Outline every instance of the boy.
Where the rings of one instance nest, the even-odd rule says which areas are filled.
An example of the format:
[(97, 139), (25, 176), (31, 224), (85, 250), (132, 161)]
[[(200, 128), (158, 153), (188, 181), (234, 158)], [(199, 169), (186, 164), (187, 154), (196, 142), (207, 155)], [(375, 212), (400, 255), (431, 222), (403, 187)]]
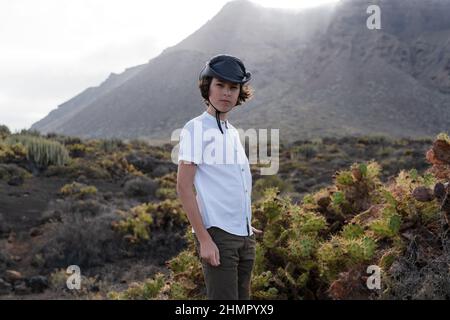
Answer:
[[(248, 160), (239, 138), (238, 131), (227, 121), (227, 113), (252, 97), (252, 89), (246, 84), (251, 78), (251, 73), (247, 71), (241, 60), (233, 56), (221, 54), (209, 60), (200, 73), (199, 80), (199, 89), (208, 109), (201, 115), (187, 122), (180, 135), (180, 145), (178, 161), (177, 193), (190, 222), (195, 235), (196, 249), (202, 261), (202, 265), (208, 299), (225, 299), (229, 300), (250, 299), (250, 282), (255, 256), (255, 236), (253, 232), (263, 232), (251, 227), (251, 196), (252, 180)], [(196, 196), (192, 189), (195, 184)]]

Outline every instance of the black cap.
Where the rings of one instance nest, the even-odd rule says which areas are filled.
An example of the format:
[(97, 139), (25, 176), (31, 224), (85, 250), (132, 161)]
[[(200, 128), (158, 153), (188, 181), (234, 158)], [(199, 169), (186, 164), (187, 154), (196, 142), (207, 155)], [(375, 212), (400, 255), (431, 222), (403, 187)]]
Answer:
[(234, 83), (243, 84), (247, 82), (251, 79), (251, 73), (247, 71), (242, 61), (234, 56), (223, 54), (212, 57), (209, 61), (208, 61), (201, 71), (199, 76), (199, 80), (207, 76), (215, 77), (220, 79)]

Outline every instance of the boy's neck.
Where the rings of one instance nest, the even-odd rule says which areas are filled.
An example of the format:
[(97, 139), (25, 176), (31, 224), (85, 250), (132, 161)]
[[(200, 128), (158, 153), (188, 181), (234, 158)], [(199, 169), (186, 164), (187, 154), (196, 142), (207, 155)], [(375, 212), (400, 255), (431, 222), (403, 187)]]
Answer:
[[(216, 111), (212, 106), (208, 106), (207, 110), (206, 111), (211, 115), (214, 117), (216, 117)], [(225, 121), (227, 120), (227, 114), (229, 113), (226, 113), (220, 112), (219, 116), (220, 120)]]

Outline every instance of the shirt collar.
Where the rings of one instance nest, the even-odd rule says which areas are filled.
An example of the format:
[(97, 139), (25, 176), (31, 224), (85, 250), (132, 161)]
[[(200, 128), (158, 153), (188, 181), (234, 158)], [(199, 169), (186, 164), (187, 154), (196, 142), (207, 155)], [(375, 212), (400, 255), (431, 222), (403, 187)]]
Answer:
[[(214, 116), (210, 114), (206, 111), (204, 111), (203, 114), (205, 117), (210, 119), (214, 121), (215, 123), (216, 121), (216, 120), (215, 116)], [(227, 125), (229, 124), (228, 120), (220, 120), (221, 124), (223, 125), (227, 124)]]

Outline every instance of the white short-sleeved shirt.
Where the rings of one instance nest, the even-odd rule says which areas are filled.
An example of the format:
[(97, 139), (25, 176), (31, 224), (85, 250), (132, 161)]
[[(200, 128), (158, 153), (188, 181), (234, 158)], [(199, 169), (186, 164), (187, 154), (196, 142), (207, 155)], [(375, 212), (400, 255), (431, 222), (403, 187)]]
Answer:
[(196, 163), (197, 168), (194, 180), (194, 185), (197, 193), (196, 198), (205, 228), (207, 229), (213, 226), (218, 227), (230, 233), (241, 236), (248, 236), (253, 234), (251, 223), (251, 202), (252, 180), (248, 159), (240, 140), (238, 131), (227, 121), (220, 120), (224, 133), (222, 134), (218, 128), (216, 118), (205, 111), (199, 116), (187, 122), (181, 131), (178, 158), (178, 162), (182, 160)]

